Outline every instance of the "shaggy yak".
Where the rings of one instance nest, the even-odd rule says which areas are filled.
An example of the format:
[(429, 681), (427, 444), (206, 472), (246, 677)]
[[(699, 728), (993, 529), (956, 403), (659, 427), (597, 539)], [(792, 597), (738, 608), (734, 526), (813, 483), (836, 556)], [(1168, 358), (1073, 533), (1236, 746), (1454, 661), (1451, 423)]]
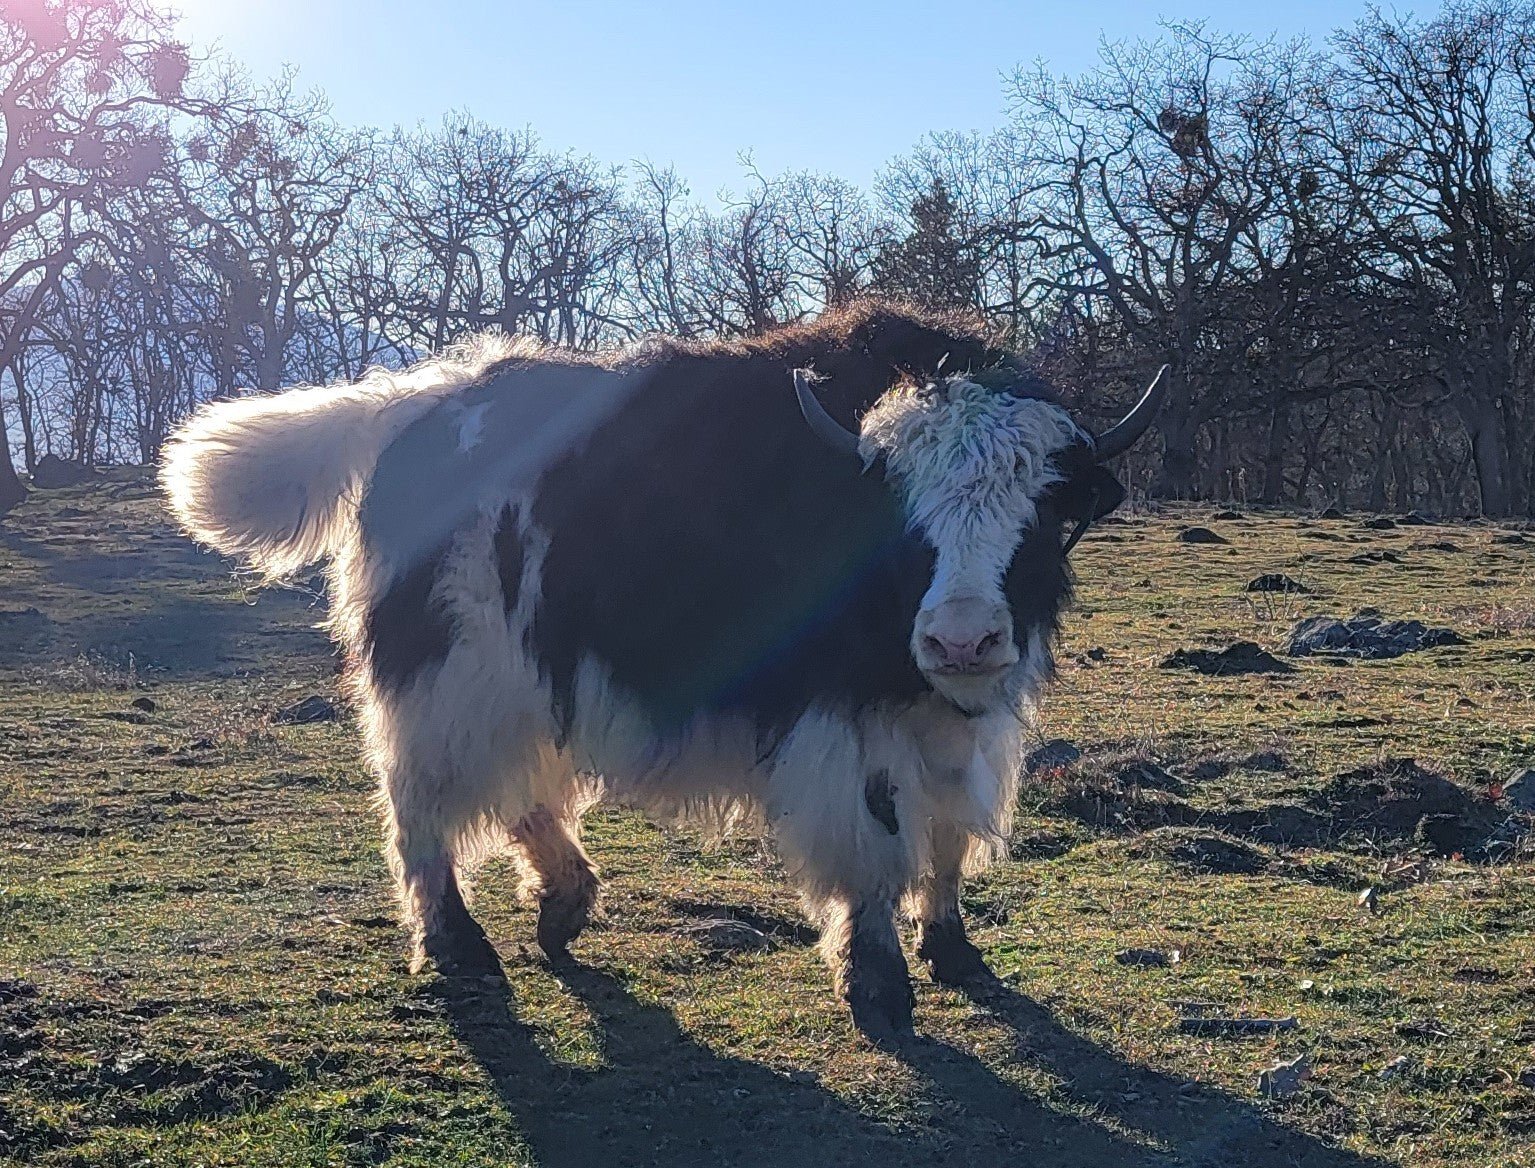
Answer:
[(358, 383), (217, 402), (198, 412), (168, 444), (160, 477), (177, 516), (194, 537), (275, 577), (329, 558), (333, 633), (345, 648), (368, 755), (379, 779), (387, 845), (416, 956), (447, 972), (497, 968), (495, 952), (464, 903), (460, 867), (499, 847), (512, 851), (538, 904), (537, 941), (551, 960), (563, 960), (598, 898), (598, 874), (580, 843), (581, 814), (599, 800), (723, 826), (744, 819), (767, 828), (818, 926), (837, 988), (862, 1030), (877, 1035), (910, 1028), (913, 999), (894, 914), (902, 903), (915, 922), (916, 950), (939, 982), (964, 983), (989, 976), (959, 917), (960, 878), (995, 854), (1009, 831), (1027, 717), (1052, 671), (1051, 643), (1071, 585), (1063, 537), (1119, 504), (1125, 492), (1102, 464), (1140, 437), (1160, 404), (1156, 385), (1124, 421), (1096, 439), (1072, 420), (1036, 376), (960, 322), (868, 302), (754, 339), (700, 343), (664, 340), (596, 355), (485, 334), (401, 374), (374, 370)]

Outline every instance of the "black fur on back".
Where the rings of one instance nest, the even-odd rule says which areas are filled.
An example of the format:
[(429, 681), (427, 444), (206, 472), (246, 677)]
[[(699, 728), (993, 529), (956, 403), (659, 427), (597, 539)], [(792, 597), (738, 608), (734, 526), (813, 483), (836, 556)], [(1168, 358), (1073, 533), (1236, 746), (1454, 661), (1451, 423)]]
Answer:
[[(467, 519), (497, 484), (503, 456), (526, 440), (520, 399), (563, 392), (621, 392), (623, 403), (590, 437), (549, 466), (536, 488), (531, 522), (550, 537), (531, 642), (560, 714), (569, 720), (577, 666), (590, 653), (640, 700), (660, 732), (678, 731), (700, 712), (742, 713), (769, 736), (788, 728), (813, 701), (852, 710), (878, 700), (912, 700), (929, 689), (909, 654), (910, 631), (933, 568), (933, 551), (908, 531), (897, 496), (881, 478), (822, 444), (804, 423), (792, 389), (791, 370), (811, 366), (822, 378), (817, 391), (830, 414), (849, 428), (897, 381), (992, 367), (1008, 359), (965, 322), (869, 302), (752, 340), (703, 344), (662, 341), (639, 353), (513, 361), (491, 371), (458, 400), (488, 403), (480, 443), (468, 453), (456, 450), (456, 425), (441, 406), (410, 427), (383, 455), (363, 506), (364, 537), (424, 548)], [(1059, 549), (1060, 523), (1047, 513), (1020, 551), (1005, 585), (1022, 639), (1030, 626), (1052, 628), (1070, 585)], [(509, 546), (509, 511), (496, 536), (496, 553), (509, 608), (522, 552)]]

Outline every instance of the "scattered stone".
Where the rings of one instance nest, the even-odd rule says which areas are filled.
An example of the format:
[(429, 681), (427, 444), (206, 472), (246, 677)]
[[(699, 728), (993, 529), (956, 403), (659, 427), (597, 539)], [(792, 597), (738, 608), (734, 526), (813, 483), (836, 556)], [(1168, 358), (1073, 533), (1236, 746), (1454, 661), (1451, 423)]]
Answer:
[(1230, 874), (1251, 875), (1267, 870), (1270, 858), (1262, 851), (1235, 837), (1215, 832), (1183, 827), (1161, 827), (1146, 833), (1143, 842), (1148, 851), (1200, 874)]
[(1412, 510), (1399, 518), (1398, 523), (1404, 526), (1424, 526), (1433, 525), (1435, 521), (1416, 510)]
[(1264, 1096), (1271, 1098), (1282, 1098), (1298, 1093), (1303, 1082), (1311, 1077), (1313, 1068), (1308, 1054), (1303, 1053), (1292, 1060), (1280, 1060), (1261, 1072), (1258, 1081), (1258, 1092)]
[(1108, 660), (1108, 652), (1102, 647), (1095, 647), (1086, 651), (1085, 656), (1089, 659), (1098, 662), (1102, 662)]
[(1494, 985), (1503, 980), (1503, 975), (1497, 970), (1480, 967), (1463, 967), (1454, 971), (1451, 976), (1454, 981), (1464, 984), (1485, 985)]
[(1254, 642), (1241, 641), (1222, 650), (1198, 649), (1180, 649), (1162, 660), (1158, 667), (1166, 669), (1192, 669), (1204, 675), (1221, 676), (1244, 674), (1286, 674), (1295, 672), (1294, 667), (1278, 659)]
[(1356, 906), (1372, 914), (1378, 912), (1378, 892), (1373, 886), (1365, 889), (1357, 896)]
[(1384, 1065), (1378, 1073), (1378, 1079), (1391, 1079), (1403, 1074), (1410, 1069), (1412, 1059), (1404, 1054), (1393, 1058)]
[(1357, 616), (1346, 621), (1324, 616), (1308, 617), (1299, 622), (1292, 631), (1286, 654), (1290, 656), (1328, 654), (1365, 659), (1387, 659), (1439, 646), (1466, 644), (1465, 640), (1449, 628), (1428, 626), (1417, 620), (1383, 620), (1377, 615), (1363, 611)]
[(1247, 583), (1244, 591), (1262, 593), (1284, 593), (1311, 594), (1312, 590), (1305, 585), (1282, 573), (1266, 573), (1255, 578)]
[(1213, 520), (1220, 521), (1233, 521), (1245, 519), (1245, 514), (1235, 510), (1227, 509), (1215, 513), (1212, 517)]
[(1502, 797), (1513, 809), (1535, 815), (1535, 768), (1525, 768), (1515, 772), (1502, 787)]
[(1530, 1067), (1521, 1071), (1517, 1078), (1518, 1084), (1523, 1087), (1535, 1089), (1535, 1067)]
[(1453, 1035), (1438, 1019), (1427, 1018), (1399, 1024), (1394, 1028), (1394, 1032), (1401, 1037), (1425, 1040), (1448, 1039)]
[(704, 947), (715, 952), (740, 952), (761, 951), (770, 948), (772, 943), (766, 934), (743, 921), (730, 918), (716, 918), (688, 923), (683, 929), (684, 933), (694, 938)]
[(1345, 513), (1339, 508), (1335, 506), (1329, 506), (1317, 514), (1316, 518), (1322, 520), (1340, 520), (1346, 518)]
[(1082, 756), (1082, 751), (1067, 739), (1055, 739), (1047, 742), (1029, 754), (1025, 761), (1025, 772), (1030, 774), (1061, 769), (1079, 760)]
[(1385, 516), (1379, 516), (1364, 521), (1361, 526), (1367, 529), (1378, 530), (1384, 530), (1395, 529), (1398, 525), (1396, 521), (1389, 517)]
[(1200, 526), (1193, 526), (1184, 529), (1179, 534), (1178, 538), (1181, 542), (1193, 544), (1229, 544), (1228, 540), (1208, 528)]
[(1412, 545), (1414, 550), (1435, 551), (1451, 553), (1458, 553), (1462, 550), (1456, 543), (1446, 540), (1419, 542)]
[(1358, 564), (1374, 564), (1383, 563), (1402, 564), (1402, 558), (1395, 552), (1388, 550), (1372, 550), (1358, 553), (1347, 558), (1346, 562)]
[(1182, 794), (1187, 789), (1184, 782), (1153, 761), (1141, 759), (1133, 761), (1121, 768), (1115, 777), (1117, 785), (1122, 788), (1145, 788)]
[(1178, 1029), (1183, 1033), (1197, 1035), (1235, 1036), (1273, 1033), (1297, 1029), (1298, 1023), (1296, 1017), (1272, 1018), (1249, 1018), (1206, 1016), (1181, 1019)]
[(22, 979), (0, 978), (0, 1006), (19, 1000), (32, 998), (38, 996), (39, 991), (35, 983)]
[(1116, 952), (1114, 956), (1117, 963), (1122, 965), (1146, 968), (1155, 968), (1166, 967), (1172, 963), (1167, 954), (1156, 950), (1133, 948), (1128, 948)]
[(157, 705), (154, 700), (148, 697), (138, 697), (131, 704), (133, 708), (148, 713), (153, 713), (157, 710)]
[(1525, 545), (1533, 542), (1528, 536), (1519, 532), (1496, 535), (1491, 540), (1492, 544), (1511, 545)]
[(79, 460), (65, 459), (51, 453), (42, 457), (37, 463), (32, 476), (32, 486), (41, 489), (56, 489), (78, 485), (92, 479), (92, 472)]
[(294, 704), (279, 711), (273, 717), (273, 723), (281, 725), (301, 725), (338, 720), (339, 713), (334, 703), (319, 695), (311, 695)]
[(1240, 765), (1243, 769), (1266, 772), (1283, 772), (1289, 768), (1289, 760), (1282, 753), (1275, 751), (1262, 751), (1254, 753), (1243, 760)]

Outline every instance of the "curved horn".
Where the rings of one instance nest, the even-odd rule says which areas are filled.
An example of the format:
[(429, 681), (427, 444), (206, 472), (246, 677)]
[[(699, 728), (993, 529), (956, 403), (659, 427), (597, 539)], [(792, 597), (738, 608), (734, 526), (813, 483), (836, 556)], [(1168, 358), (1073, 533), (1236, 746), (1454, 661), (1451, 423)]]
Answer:
[(859, 436), (833, 419), (820, 402), (813, 389), (813, 376), (809, 370), (797, 369), (793, 373), (796, 396), (805, 419), (813, 432), (833, 449), (853, 457), (859, 457)]
[(1125, 453), (1149, 428), (1163, 404), (1167, 392), (1164, 378), (1170, 366), (1164, 365), (1140, 400), (1121, 421), (1095, 439), (1096, 459), (1101, 462)]

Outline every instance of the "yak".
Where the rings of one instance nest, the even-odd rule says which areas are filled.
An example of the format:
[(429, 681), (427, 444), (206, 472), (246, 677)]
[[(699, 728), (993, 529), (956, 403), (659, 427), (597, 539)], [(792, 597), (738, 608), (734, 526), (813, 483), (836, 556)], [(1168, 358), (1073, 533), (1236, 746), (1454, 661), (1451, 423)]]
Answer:
[(551, 962), (564, 961), (599, 897), (598, 871), (581, 844), (581, 815), (601, 800), (722, 828), (749, 822), (768, 833), (820, 932), (835, 988), (867, 1035), (909, 1031), (914, 1003), (896, 913), (915, 922), (915, 951), (940, 983), (963, 984), (990, 976), (960, 917), (960, 880), (999, 853), (1009, 832), (1029, 720), (1053, 669), (1051, 645), (1072, 584), (1066, 554), (1086, 525), (1123, 501), (1124, 489), (1104, 464), (1147, 430), (1161, 401), (1157, 383), (1123, 421), (1097, 437), (1078, 424), (1024, 360), (990, 345), (969, 321), (868, 301), (754, 338), (706, 341), (656, 339), (602, 353), (575, 352), (501, 334), (482, 334), (400, 373), (374, 369), (354, 383), (212, 402), (191, 417), (165, 447), (160, 479), (174, 513), (192, 537), (275, 578), (327, 560), (331, 632), (342, 646), (416, 967), (467, 973), (499, 968), (495, 951), (465, 902), (465, 872), (486, 854), (510, 851), (537, 906), (536, 940)]

